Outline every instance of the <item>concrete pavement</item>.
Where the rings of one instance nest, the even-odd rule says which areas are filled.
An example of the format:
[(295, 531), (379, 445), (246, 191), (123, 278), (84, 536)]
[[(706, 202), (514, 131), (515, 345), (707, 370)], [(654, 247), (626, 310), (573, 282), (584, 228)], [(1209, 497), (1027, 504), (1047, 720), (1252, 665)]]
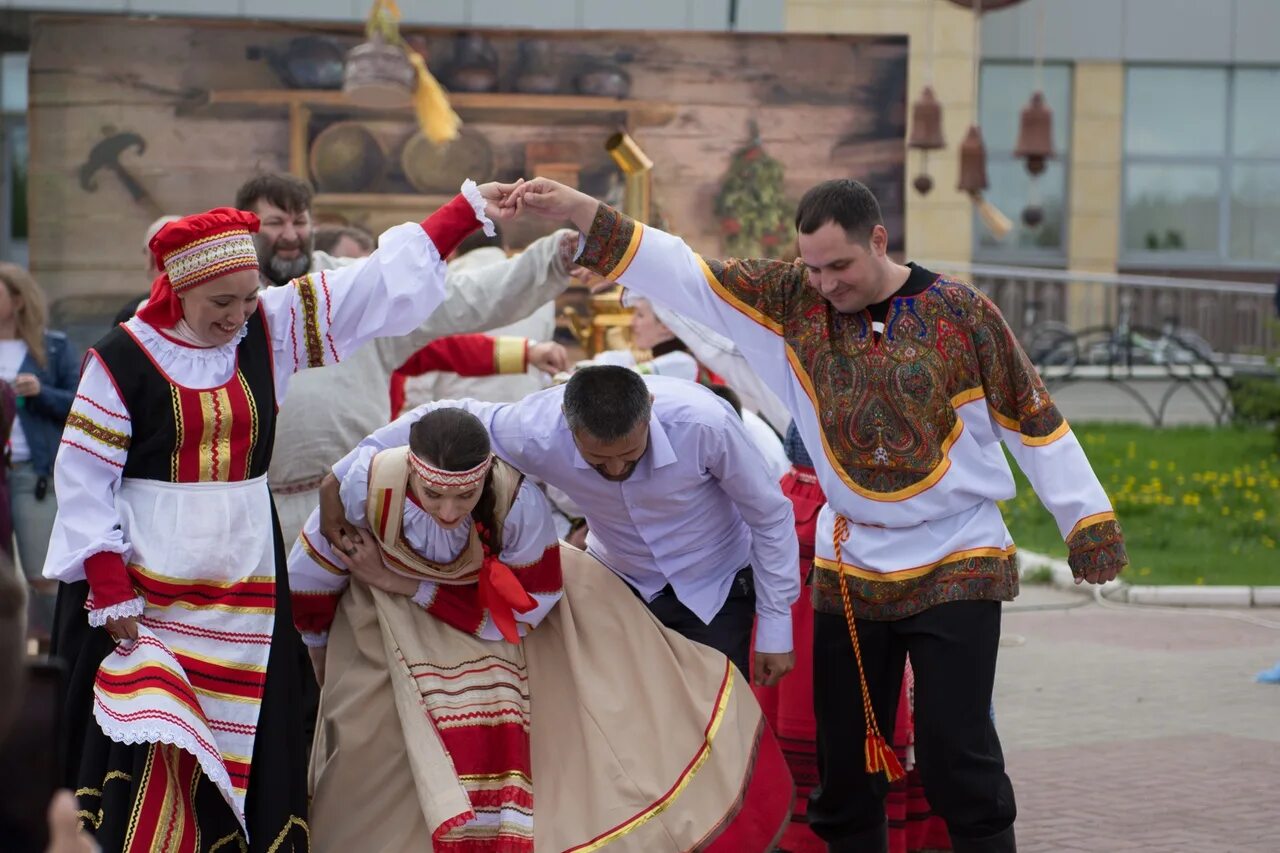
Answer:
[(1109, 608), (1063, 590), (1027, 585), (1018, 600), (1005, 608), (995, 701), (997, 723), (1019, 804), (1018, 837), (1022, 853), (1137, 851), (1160, 853), (1271, 853), (1280, 850), (1280, 685), (1255, 684), (1252, 676), (1280, 660), (1280, 608), (1225, 609), (1210, 613), (1155, 610), (1138, 606)]

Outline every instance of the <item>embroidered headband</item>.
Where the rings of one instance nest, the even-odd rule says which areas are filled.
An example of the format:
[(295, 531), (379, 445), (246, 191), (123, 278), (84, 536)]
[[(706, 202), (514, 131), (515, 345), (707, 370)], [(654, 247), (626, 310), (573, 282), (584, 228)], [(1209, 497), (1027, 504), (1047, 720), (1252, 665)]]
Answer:
[(253, 213), (227, 208), (218, 208), (205, 213), (186, 217), (164, 225), (148, 244), (174, 293), (181, 293), (199, 284), (236, 271), (258, 269), (257, 252), (251, 234), (259, 230), (259, 220)]
[(408, 453), (408, 458), (413, 471), (429, 486), (439, 489), (463, 489), (472, 487), (483, 481), (492, 463), (493, 458), (492, 453), (480, 464), (467, 471), (448, 471), (432, 466), (412, 453)]

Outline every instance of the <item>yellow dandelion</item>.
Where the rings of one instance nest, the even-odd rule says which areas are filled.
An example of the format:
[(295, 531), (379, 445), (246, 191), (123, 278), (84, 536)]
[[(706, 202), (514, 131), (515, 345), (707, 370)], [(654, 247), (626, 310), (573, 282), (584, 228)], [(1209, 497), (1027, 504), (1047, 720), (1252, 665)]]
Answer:
[(1254, 512), (1252, 517), (1254, 521), (1260, 522), (1265, 521), (1266, 517), (1266, 511), (1260, 508)]
[(1146, 576), (1150, 575), (1151, 571), (1150, 567), (1143, 567), (1138, 570), (1139, 576)]
[(1194, 583), (1197, 585), (1204, 585), (1205, 581), (1203, 577), (1196, 577)]

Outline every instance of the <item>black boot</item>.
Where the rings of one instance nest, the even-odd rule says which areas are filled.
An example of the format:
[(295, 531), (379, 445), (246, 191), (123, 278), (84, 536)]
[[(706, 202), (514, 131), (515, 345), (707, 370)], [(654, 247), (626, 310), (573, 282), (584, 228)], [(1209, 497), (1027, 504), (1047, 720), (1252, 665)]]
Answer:
[(981, 838), (960, 838), (953, 835), (951, 839), (953, 853), (1016, 853), (1016, 847), (1014, 829), (1012, 825), (1005, 830), (999, 833)]
[(886, 823), (878, 827), (849, 836), (834, 842), (829, 842), (827, 848), (829, 853), (885, 853), (888, 849), (888, 828)]

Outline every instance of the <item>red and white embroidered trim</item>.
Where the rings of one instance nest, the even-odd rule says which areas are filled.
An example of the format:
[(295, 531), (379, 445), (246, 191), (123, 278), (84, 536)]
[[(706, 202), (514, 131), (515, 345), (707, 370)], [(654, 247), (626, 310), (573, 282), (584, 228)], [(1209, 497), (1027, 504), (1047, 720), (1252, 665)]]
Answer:
[(434, 488), (449, 489), (469, 488), (483, 481), (492, 463), (492, 454), (481, 463), (468, 471), (447, 471), (428, 464), (411, 452), (407, 457), (414, 472), (429, 486)]

